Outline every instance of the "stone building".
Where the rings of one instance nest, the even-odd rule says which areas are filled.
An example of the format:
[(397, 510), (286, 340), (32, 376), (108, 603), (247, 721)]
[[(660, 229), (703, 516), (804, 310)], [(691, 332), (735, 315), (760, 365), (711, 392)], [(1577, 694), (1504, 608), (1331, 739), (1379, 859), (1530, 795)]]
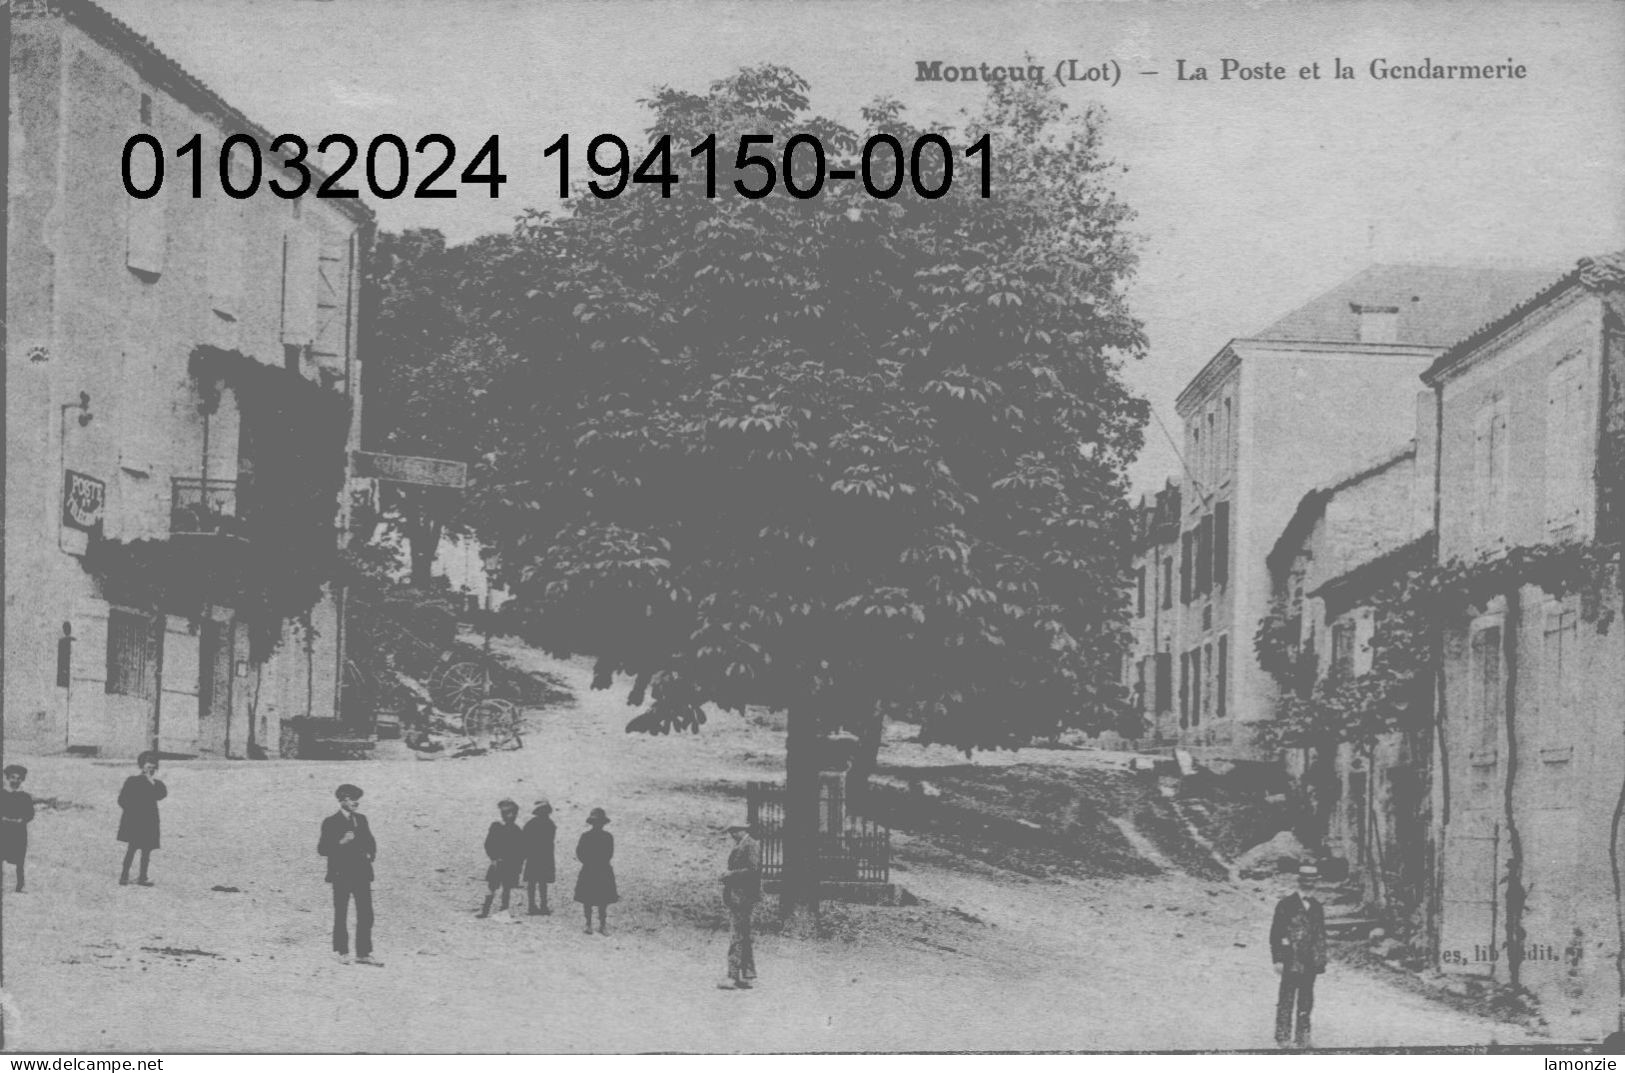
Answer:
[(1197, 374), (1176, 401), (1185, 432), (1181, 532), (1174, 614), (1175, 688), (1181, 741), (1201, 761), (1221, 763), (1263, 760), (1254, 725), (1273, 713), (1276, 687), (1252, 655), (1252, 637), (1272, 595), (1266, 557), (1303, 496), (1382, 444), (1403, 442), (1413, 434), (1417, 377), (1446, 347), (1544, 281), (1540, 274), (1505, 270), (1381, 264), (1371, 267), (1251, 337), (1231, 340)]
[[(361, 373), (355, 318), (358, 264), (371, 232), (372, 214), (356, 200), (282, 199), (264, 188), (240, 201), (222, 193), (218, 167), (223, 140), (240, 133), (229, 167), (241, 189), (252, 176), (251, 139), (262, 150), (263, 178), (296, 184), (269, 156), (270, 136), (136, 32), (87, 0), (21, 0), (12, 4), (7, 321), (8, 329), (4, 695), (7, 752), (82, 752), (125, 757), (150, 746), (175, 754), (276, 755), (289, 717), (333, 715), (342, 676), (341, 593), (325, 583), (342, 526), (342, 487), (359, 426)], [(155, 197), (133, 198), (121, 178), (121, 156), (134, 135), (151, 135), (163, 149), (166, 177)], [(139, 146), (131, 155), (132, 182), (143, 190), (154, 181), (153, 154)], [(202, 196), (192, 197), (190, 169), (175, 152), (197, 136)]]
[(1417, 432), (1437, 462), (1438, 557), (1455, 598), (1438, 604), (1444, 620), (1435, 788), (1439, 846), (1439, 955), (1443, 968), (1523, 986), (1541, 998), (1543, 1014), (1560, 1032), (1615, 1029), (1625, 977), (1620, 814), (1625, 801), (1625, 636), (1617, 555), (1625, 535), (1625, 390), (1625, 252), (1587, 261), (1453, 346), (1424, 375), (1433, 399)]
[(1178, 730), (1173, 703), (1173, 619), (1180, 518), (1180, 487), (1170, 480), (1160, 492), (1142, 498), (1136, 512), (1136, 533), (1132, 559), (1133, 589), (1132, 647), (1126, 657), (1125, 680), (1137, 711), (1141, 714), (1147, 734), (1153, 742), (1177, 739)]
[[(1313, 703), (1373, 671), (1374, 643), (1392, 610), (1381, 596), (1432, 562), (1434, 552), (1431, 528), (1432, 472), (1418, 469), (1413, 441), (1305, 495), (1267, 558), (1274, 598), (1272, 607), (1291, 646), (1291, 667), (1278, 668), (1277, 685)], [(1366, 900), (1404, 917), (1422, 911), (1429, 865), (1427, 849), (1431, 729), (1431, 673), (1424, 661), (1416, 666), (1402, 702), (1383, 706), (1375, 720), (1339, 719), (1336, 735), (1314, 736), (1286, 752), (1286, 766), (1307, 798), (1308, 837), (1327, 858), (1346, 861)]]

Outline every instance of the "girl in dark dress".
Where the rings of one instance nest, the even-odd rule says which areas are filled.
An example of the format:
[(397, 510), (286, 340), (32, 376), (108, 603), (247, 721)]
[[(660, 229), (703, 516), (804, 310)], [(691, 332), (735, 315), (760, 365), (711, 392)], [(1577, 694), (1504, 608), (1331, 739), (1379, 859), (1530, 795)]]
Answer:
[(555, 847), (557, 827), (551, 817), (552, 807), (546, 799), (538, 800), (533, 809), (533, 817), (524, 825), (523, 832), (526, 848), (524, 878), (526, 884), (530, 915), (548, 915), (552, 912), (548, 905), (547, 886), (556, 881)]
[(578, 842), (576, 854), (582, 866), (575, 889), (575, 900), (583, 905), (586, 924), (585, 933), (592, 934), (592, 910), (597, 907), (600, 934), (607, 934), (607, 905), (619, 900), (614, 873), (610, 863), (614, 852), (614, 838), (602, 828), (610, 822), (603, 808), (594, 808), (589, 815), (587, 822), (592, 829), (582, 834)]
[(489, 917), (494, 897), (500, 888), (501, 894), (501, 909), (509, 910), (511, 892), (520, 883), (520, 875), (525, 859), (525, 847), (522, 829), (517, 824), (518, 804), (505, 798), (498, 804), (500, 821), (491, 825), (484, 843), (485, 852), (492, 862), (487, 871), (488, 892), (478, 916), (482, 918)]
[(0, 860), (14, 863), (16, 872), (15, 892), (22, 893), (25, 888), (25, 860), (28, 843), (28, 825), (36, 815), (31, 795), (20, 789), (28, 771), (23, 765), (13, 764), (4, 768), (5, 788), (0, 790)]
[(139, 774), (131, 776), (125, 781), (118, 799), (122, 812), (117, 839), (127, 844), (119, 885), (128, 885), (130, 868), (138, 849), (141, 855), (137, 885), (153, 886), (147, 875), (151, 851), (160, 847), (160, 828), (158, 802), (167, 797), (167, 789), (164, 783), (156, 778), (159, 762), (156, 752), (145, 751), (138, 758)]

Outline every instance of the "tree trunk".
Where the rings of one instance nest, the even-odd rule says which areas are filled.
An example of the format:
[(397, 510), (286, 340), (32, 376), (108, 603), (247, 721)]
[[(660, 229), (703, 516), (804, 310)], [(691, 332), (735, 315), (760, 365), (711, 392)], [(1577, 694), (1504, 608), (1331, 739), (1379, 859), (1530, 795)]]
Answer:
[(817, 843), (818, 809), (818, 730), (816, 709), (807, 703), (791, 706), (788, 712), (786, 752), (786, 782), (783, 827), (784, 870), (780, 901), (781, 917), (789, 924), (795, 922), (804, 928), (817, 918), (818, 907)]

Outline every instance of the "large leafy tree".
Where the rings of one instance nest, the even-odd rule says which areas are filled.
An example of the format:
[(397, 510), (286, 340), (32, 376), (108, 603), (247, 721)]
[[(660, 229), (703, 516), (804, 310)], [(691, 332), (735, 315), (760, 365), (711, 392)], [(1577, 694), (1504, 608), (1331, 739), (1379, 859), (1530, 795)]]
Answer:
[[(1136, 259), (1094, 111), (1074, 116), (1044, 87), (993, 85), (984, 111), (951, 139), (960, 149), (988, 133), (994, 155), (992, 198), (980, 198), (961, 154), (948, 196), (871, 199), (855, 182), (826, 187), (816, 198), (738, 196), (722, 151), (715, 199), (686, 150), (713, 132), (729, 148), (745, 133), (815, 131), (835, 165), (853, 161), (870, 132), (892, 133), (907, 149), (919, 134), (891, 101), (866, 109), (862, 131), (807, 114), (806, 83), (783, 67), (747, 68), (701, 95), (662, 88), (650, 101), (650, 141), (670, 133), (680, 181), (664, 199), (655, 184), (635, 184), (614, 200), (576, 196), (561, 214), (523, 218), (491, 303), (514, 361), (491, 395), (494, 429), (481, 470), (480, 525), (550, 651), (596, 655), (600, 686), (617, 671), (635, 676), (632, 702), (653, 701), (627, 729), (660, 733), (698, 727), (707, 701), (731, 709), (754, 703), (788, 709), (785, 908), (817, 901), (812, 865), (820, 736), (842, 725), (874, 740), (885, 713), (908, 713), (927, 739), (969, 749), (1020, 745), (1063, 726), (1100, 727), (1118, 714), (1125, 550), (1130, 533), (1124, 471), (1141, 446), (1145, 406), (1123, 386), (1121, 364), (1143, 351), (1143, 332), (1122, 298)], [(942, 182), (940, 156), (925, 152), (927, 190)], [(811, 184), (811, 151), (801, 152), (797, 185)], [(888, 185), (887, 154), (879, 154), (877, 185)]]

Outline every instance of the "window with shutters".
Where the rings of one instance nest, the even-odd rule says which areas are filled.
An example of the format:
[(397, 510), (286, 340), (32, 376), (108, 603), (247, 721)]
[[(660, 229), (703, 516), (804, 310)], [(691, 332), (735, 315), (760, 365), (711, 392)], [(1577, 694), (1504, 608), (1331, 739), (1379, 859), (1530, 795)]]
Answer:
[(1202, 596), (1212, 591), (1213, 523), (1211, 515), (1202, 519), (1197, 530), (1196, 556), (1197, 590)]
[(1190, 650), (1190, 723), (1192, 727), (1199, 725), (1201, 721), (1203, 697), (1202, 692), (1202, 662), (1200, 647)]
[(1230, 505), (1227, 500), (1216, 503), (1213, 519), (1213, 579), (1216, 586), (1223, 587), (1228, 583), (1228, 563), (1230, 552)]
[(1474, 424), (1474, 483), (1473, 516), (1476, 543), (1481, 547), (1504, 543), (1506, 536), (1506, 522), (1510, 453), (1508, 434), (1508, 403), (1504, 397), (1498, 397), (1478, 411)]
[(142, 614), (112, 608), (108, 621), (105, 693), (153, 699), (156, 683), (157, 638), (152, 619)]
[(1502, 645), (1500, 624), (1477, 627), (1471, 635), (1469, 650), (1468, 746), (1470, 762), (1478, 766), (1487, 766), (1496, 763), (1500, 729), (1503, 718), (1505, 697), (1502, 681)]
[(1163, 558), (1162, 565), (1161, 596), (1161, 606), (1165, 611), (1172, 608), (1173, 583), (1172, 579), (1173, 565), (1172, 556)]
[[(129, 269), (149, 278), (156, 278), (163, 272), (167, 243), (166, 198), (161, 193), (146, 199), (126, 198), (127, 211), (126, 232), (126, 262)], [(150, 188), (153, 184), (159, 164), (155, 154), (137, 151), (129, 156), (130, 183), (139, 189)], [(142, 93), (140, 100), (140, 119), (143, 125), (152, 125), (151, 97)]]
[(1345, 679), (1352, 677), (1355, 673), (1354, 653), (1356, 638), (1356, 627), (1353, 621), (1345, 618), (1333, 623), (1331, 631), (1331, 672), (1334, 676)]
[(1204, 440), (1207, 445), (1205, 464), (1205, 478), (1209, 485), (1215, 483), (1219, 460), (1218, 441), (1216, 435), (1216, 411), (1210, 406), (1205, 415), (1205, 433)]
[(1215, 712), (1218, 719), (1224, 719), (1227, 715), (1228, 659), (1228, 635), (1220, 634), (1217, 644), (1217, 664), (1215, 674)]
[(1166, 651), (1154, 654), (1154, 663), (1155, 710), (1159, 713), (1171, 711), (1172, 702), (1172, 654)]
[(1592, 487), (1591, 448), (1596, 429), (1596, 416), (1590, 393), (1591, 374), (1588, 360), (1576, 352), (1560, 362), (1547, 378), (1545, 473), (1546, 530), (1556, 537), (1576, 537), (1584, 524), (1589, 491)]
[(316, 333), (318, 288), (320, 284), (319, 239), (306, 228), (295, 226), (284, 235), (283, 248), (281, 336), (284, 346), (296, 348), (300, 352), (313, 343)]
[(1181, 535), (1180, 599), (1182, 604), (1189, 604), (1192, 599), (1192, 572), (1194, 531), (1187, 531)]
[(210, 231), (208, 238), (207, 275), (210, 305), (217, 316), (233, 322), (239, 318), (245, 248), (245, 229), (241, 202), (222, 196), (213, 207)]
[(1141, 657), (1136, 664), (1134, 707), (1144, 713), (1149, 712), (1151, 699), (1147, 689), (1147, 657)]
[(1212, 713), (1214, 692), (1213, 687), (1214, 668), (1213, 663), (1213, 648), (1210, 642), (1202, 647), (1202, 670), (1203, 674), (1202, 689), (1202, 714), (1204, 718), (1210, 718)]
[(1181, 653), (1179, 696), (1180, 724), (1182, 728), (1190, 726), (1190, 652)]
[(1136, 598), (1136, 614), (1143, 617), (1146, 613), (1147, 572), (1150, 567), (1142, 567), (1136, 574), (1137, 593)]
[(1576, 733), (1578, 660), (1578, 613), (1577, 598), (1571, 597), (1563, 601), (1548, 603), (1545, 612), (1544, 641), (1541, 666), (1541, 692), (1542, 760), (1568, 760), (1568, 754), (1554, 755), (1549, 750), (1572, 746)]

